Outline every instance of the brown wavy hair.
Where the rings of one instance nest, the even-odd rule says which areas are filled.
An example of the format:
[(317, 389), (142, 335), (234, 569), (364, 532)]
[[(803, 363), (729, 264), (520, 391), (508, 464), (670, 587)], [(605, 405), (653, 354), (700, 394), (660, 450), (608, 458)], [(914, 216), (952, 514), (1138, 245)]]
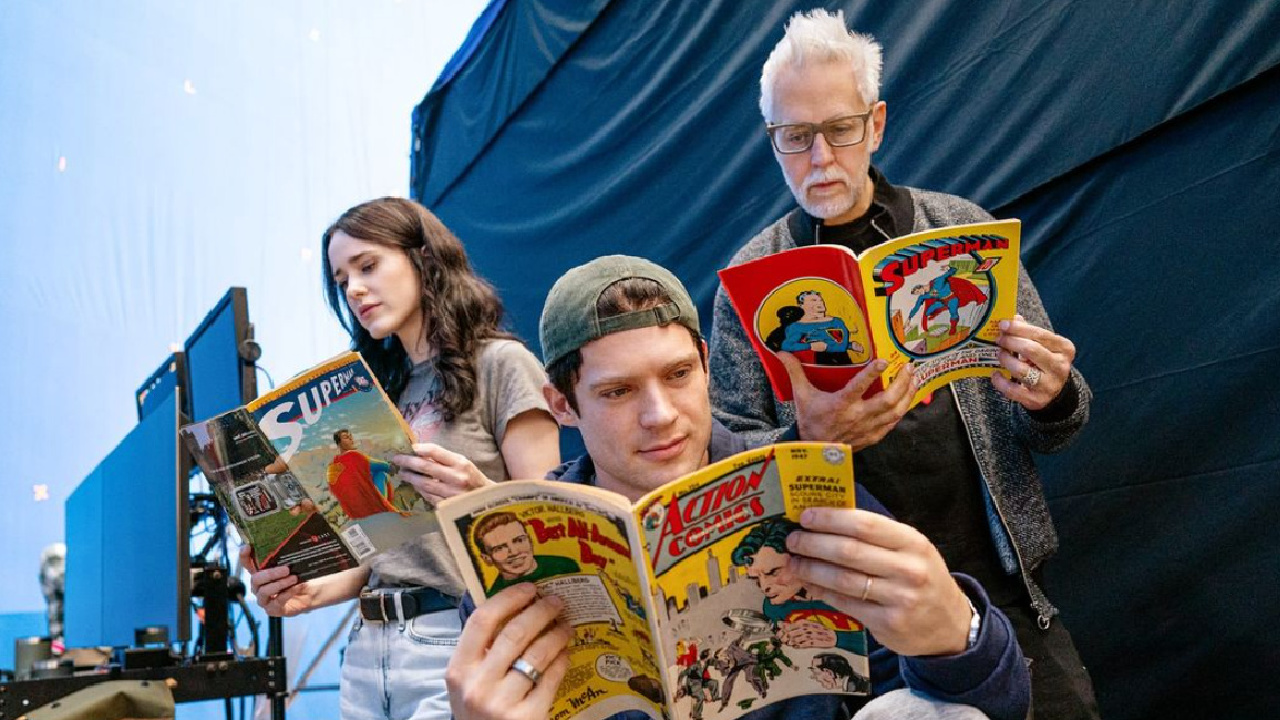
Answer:
[(504, 326), (504, 308), (494, 288), (474, 272), (461, 241), (430, 211), (414, 201), (391, 196), (359, 204), (343, 213), (323, 234), (322, 249), (323, 286), (327, 303), (352, 338), (352, 349), (360, 352), (390, 397), (397, 401), (407, 383), (413, 366), (404, 347), (395, 335), (377, 341), (358, 323), (334, 277), (328, 254), (332, 237), (340, 231), (355, 239), (401, 250), (409, 259), (421, 283), (420, 294), (424, 336), (434, 351), (432, 362), (442, 381), (439, 409), (445, 421), (451, 421), (474, 404), (477, 382), (475, 359), (478, 344), (489, 339), (516, 339)]

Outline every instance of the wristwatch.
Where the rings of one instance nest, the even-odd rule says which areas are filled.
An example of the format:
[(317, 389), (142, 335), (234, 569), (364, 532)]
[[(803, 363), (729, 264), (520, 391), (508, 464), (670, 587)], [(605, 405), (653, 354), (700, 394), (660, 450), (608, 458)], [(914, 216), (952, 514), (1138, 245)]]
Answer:
[(965, 598), (969, 605), (971, 611), (971, 615), (967, 639), (966, 651), (971, 649), (976, 645), (979, 635), (981, 627), (981, 617), (979, 612), (966, 593)]

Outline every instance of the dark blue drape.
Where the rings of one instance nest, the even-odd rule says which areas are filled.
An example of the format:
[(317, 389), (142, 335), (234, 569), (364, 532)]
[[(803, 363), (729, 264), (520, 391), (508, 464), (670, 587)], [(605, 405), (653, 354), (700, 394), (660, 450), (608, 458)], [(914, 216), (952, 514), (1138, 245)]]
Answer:
[[(1060, 331), (1079, 346), (1078, 364), (1096, 389), (1093, 421), (1072, 449), (1041, 461), (1064, 546), (1049, 569), (1050, 584), (1094, 677), (1106, 717), (1261, 717), (1280, 703), (1275, 677), (1280, 661), (1272, 619), (1280, 613), (1280, 397), (1268, 371), (1280, 365), (1280, 285), (1272, 281), (1280, 189), (1280, 4), (1262, 0), (1190, 2), (864, 2), (824, 3), (885, 44), (886, 140), (875, 161), (894, 182), (957, 193), (1024, 224), (1024, 259)], [(549, 285), (567, 268), (603, 253), (623, 252), (648, 256), (678, 273), (707, 314), (719, 269), (740, 244), (792, 205), (768, 146), (757, 107), (759, 69), (791, 13), (810, 4), (776, 2), (596, 0), (585, 2), (508, 0), (477, 33), (471, 57), (415, 110), (412, 190), (464, 239), (479, 269), (499, 287), (520, 334), (535, 345), (538, 313)]]

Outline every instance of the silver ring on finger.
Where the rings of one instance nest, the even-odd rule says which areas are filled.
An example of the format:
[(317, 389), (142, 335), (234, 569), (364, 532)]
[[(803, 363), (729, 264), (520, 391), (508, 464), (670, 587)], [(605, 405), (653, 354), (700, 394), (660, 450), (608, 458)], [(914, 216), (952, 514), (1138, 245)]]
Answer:
[(542, 676), (542, 672), (537, 669), (530, 663), (522, 657), (515, 660), (511, 665), (511, 669), (527, 678), (532, 683), (536, 685)]
[(1022, 379), (1023, 386), (1027, 388), (1033, 388), (1037, 385), (1043, 375), (1040, 370), (1034, 367), (1030, 367)]

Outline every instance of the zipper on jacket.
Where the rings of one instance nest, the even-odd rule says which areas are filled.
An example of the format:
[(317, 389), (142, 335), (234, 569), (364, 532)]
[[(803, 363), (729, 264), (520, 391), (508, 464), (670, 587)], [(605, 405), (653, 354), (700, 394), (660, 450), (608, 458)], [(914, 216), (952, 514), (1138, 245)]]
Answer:
[[(979, 476), (985, 487), (984, 491), (988, 494), (1017, 560), (1019, 574), (1030, 593), (1030, 582), (1022, 555), (995, 493), (991, 491), (989, 483), (979, 464)], [(952, 390), (953, 401), (960, 416), (965, 430), (967, 443), (976, 462), (978, 455), (973, 443), (971, 431), (954, 386)], [(1035, 608), (1037, 612), (1037, 624), (1041, 630), (1048, 630), (1052, 619), (1044, 615), (1039, 608)]]

